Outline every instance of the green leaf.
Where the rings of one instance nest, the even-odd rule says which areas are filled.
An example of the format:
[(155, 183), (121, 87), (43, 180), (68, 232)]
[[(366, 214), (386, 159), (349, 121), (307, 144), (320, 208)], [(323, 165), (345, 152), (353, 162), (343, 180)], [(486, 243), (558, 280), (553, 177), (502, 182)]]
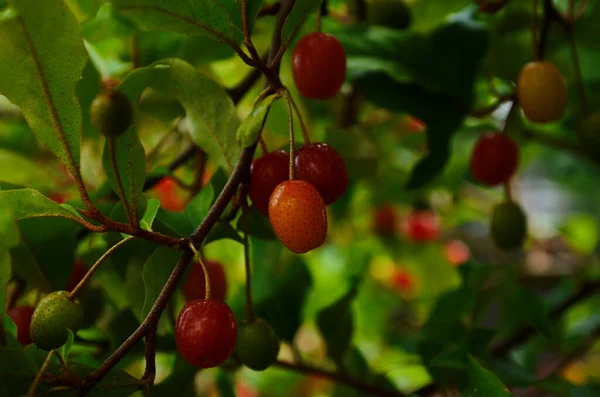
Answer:
[(268, 218), (257, 211), (254, 207), (250, 207), (245, 213), (246, 218), (244, 221), (244, 215), (240, 216), (237, 222), (236, 227), (237, 231), (244, 234), (245, 224), (247, 227), (247, 234), (264, 240), (273, 240), (275, 236), (273, 229)]
[(209, 243), (224, 239), (229, 239), (243, 244), (243, 240), (233, 227), (231, 224), (220, 223), (214, 226), (206, 238), (203, 244), (209, 244)]
[[(113, 0), (113, 4), (117, 7), (122, 14), (132, 19), (138, 26), (142, 30), (162, 29), (185, 35), (207, 35), (219, 41), (239, 42), (243, 38), (243, 34), (240, 2), (236, 0), (220, 0), (216, 1), (210, 0)], [(258, 10), (263, 0), (247, 0), (247, 11), (249, 26), (253, 25)]]
[(157, 62), (150, 66), (138, 69), (128, 75), (119, 87), (126, 93), (125, 85), (141, 93), (145, 87), (150, 87), (179, 101), (185, 109), (192, 140), (212, 158), (216, 159), (231, 171), (237, 160), (240, 150), (236, 142), (236, 132), (239, 122), (234, 105), (224, 89), (214, 81), (206, 77), (186, 62), (174, 58)]
[(165, 228), (171, 233), (168, 234), (178, 237), (182, 237), (189, 236), (195, 229), (190, 222), (188, 218), (184, 213), (180, 213), (170, 212), (160, 208), (157, 214), (157, 221)]
[(518, 317), (520, 321), (530, 323), (546, 336), (548, 338), (552, 337), (552, 329), (548, 313), (548, 308), (542, 298), (531, 291), (523, 288), (520, 288), (513, 293), (505, 303), (505, 308), (513, 316)]
[(354, 279), (354, 283), (346, 294), (336, 302), (320, 311), (317, 315), (317, 324), (322, 335), (327, 345), (327, 355), (341, 366), (350, 346), (353, 336), (354, 322), (351, 305), (357, 293), (357, 285)]
[(467, 369), (469, 381), (468, 385), (462, 396), (465, 397), (508, 397), (512, 395), (497, 377), (491, 372), (481, 366), (473, 357), (469, 356), (468, 361)]
[(244, 148), (249, 147), (256, 143), (262, 131), (271, 106), (276, 99), (280, 98), (280, 95), (276, 93), (268, 96), (257, 103), (253, 109), (240, 126), (237, 131), (237, 141), (240, 146)]
[(19, 220), (32, 218), (51, 217), (60, 217), (70, 219), (77, 219), (74, 213), (66, 209), (54, 201), (44, 196), (36, 190), (30, 189), (20, 189), (16, 190), (6, 190), (0, 191), (0, 205), (10, 209), (15, 220)]
[(74, 343), (74, 336), (73, 332), (69, 329), (68, 330), (68, 337), (67, 341), (59, 350), (59, 352), (63, 358), (67, 361), (72, 348)]
[(217, 387), (219, 391), (219, 395), (222, 397), (237, 397), (235, 392), (232, 378), (227, 373), (223, 371), (219, 371), (216, 382)]
[[(142, 311), (142, 317), (144, 317), (149, 313), (152, 306), (155, 302), (163, 288), (181, 254), (179, 252), (166, 247), (159, 247), (154, 252), (147, 260), (144, 265), (142, 273), (142, 278), (144, 282), (145, 290), (145, 296)], [(168, 324), (164, 316), (159, 324), (159, 331), (162, 332), (168, 329)]]
[(29, 125), (38, 138), (59, 158), (74, 175), (79, 175), (81, 120), (81, 109), (75, 93), (75, 89), (85, 64), (87, 56), (79, 31), (79, 25), (70, 11), (62, 0), (50, 0), (42, 2), (35, 0), (11, 0), (10, 4), (14, 12), (0, 21), (0, 70), (0, 90), (11, 102), (20, 107)]
[(34, 361), (24, 353), (22, 348), (0, 347), (0, 390), (3, 389), (7, 390), (10, 396), (18, 396), (26, 394), (30, 384), (33, 380), (37, 372), (37, 367)]
[(0, 180), (6, 182), (18, 185), (33, 185), (41, 189), (50, 189), (54, 187), (54, 183), (52, 174), (30, 158), (2, 149), (0, 149)]
[(154, 386), (153, 391), (158, 396), (163, 396), (170, 395), (175, 390), (177, 390), (177, 395), (181, 397), (196, 397), (196, 393), (194, 385), (194, 380), (198, 372), (198, 368), (187, 362), (177, 355), (170, 375), (163, 381)]
[(212, 186), (208, 185), (201, 190), (189, 203), (185, 209), (184, 213), (187, 218), (193, 227), (197, 227), (204, 219), (208, 213), (213, 199), (214, 193)]
[(152, 226), (155, 219), (160, 208), (160, 201), (152, 198), (148, 198), (146, 209), (140, 223), (143, 228), (147, 230), (152, 230)]
[(294, 35), (301, 27), (304, 22), (308, 17), (310, 15), (316, 12), (323, 0), (304, 0), (295, 2), (291, 11), (286, 20), (282, 30), (282, 44), (284, 47), (288, 45)]

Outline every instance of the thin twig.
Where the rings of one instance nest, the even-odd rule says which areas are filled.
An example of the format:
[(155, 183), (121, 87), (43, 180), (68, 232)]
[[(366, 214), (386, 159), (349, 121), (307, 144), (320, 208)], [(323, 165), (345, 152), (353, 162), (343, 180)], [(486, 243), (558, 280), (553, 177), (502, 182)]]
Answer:
[(288, 113), (289, 142), (290, 151), (289, 156), (289, 179), (294, 181), (295, 177), (295, 142), (293, 120), (293, 112), (291, 102), (287, 91), (284, 95)]
[(537, 61), (541, 59), (540, 53), (538, 45), (537, 34), (537, 18), (538, 4), (538, 0), (532, 0), (532, 12), (531, 35), (531, 41), (533, 57), (534, 61)]
[(51, 362), (52, 358), (55, 353), (55, 350), (51, 350), (48, 354), (42, 366), (36, 375), (29, 389), (28, 393), (28, 397), (35, 397), (36, 391), (38, 387), (42, 377), (47, 370)]
[(194, 259), (199, 262), (202, 268), (204, 274), (205, 280), (205, 300), (211, 300), (211, 284), (210, 275), (208, 271), (207, 267), (202, 257), (197, 250), (192, 242), (190, 242), (189, 247), (194, 254)]
[(305, 145), (309, 145), (311, 142), (309, 134), (305, 123), (301, 113), (293, 97), (289, 91), (290, 90), (286, 90), (288, 97), (297, 116), (299, 120), (303, 137)]
[(153, 386), (156, 374), (156, 327), (150, 329), (145, 339), (145, 371), (142, 377), (142, 381), (146, 383), (149, 388)]
[(261, 133), (261, 135), (259, 138), (259, 145), (261, 149), (262, 154), (265, 155), (269, 153), (268, 149), (264, 140)]

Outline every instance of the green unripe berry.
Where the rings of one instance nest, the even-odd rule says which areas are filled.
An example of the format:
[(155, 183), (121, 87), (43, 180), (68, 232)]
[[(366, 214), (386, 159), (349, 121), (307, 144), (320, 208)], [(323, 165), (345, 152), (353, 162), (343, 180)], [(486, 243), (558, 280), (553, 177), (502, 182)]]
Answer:
[(126, 95), (119, 91), (114, 90), (106, 92), (102, 92), (95, 97), (90, 108), (90, 116), (92, 124), (103, 136), (115, 138), (125, 133), (130, 126), (133, 120), (133, 109)]
[(74, 332), (80, 328), (83, 318), (83, 308), (78, 302), (69, 300), (69, 293), (65, 291), (57, 291), (47, 295), (38, 303), (33, 312), (30, 331), (30, 335), (34, 344), (39, 348), (48, 351), (59, 347), (66, 343), (68, 336), (68, 328)]
[(264, 370), (270, 366), (276, 361), (280, 347), (279, 338), (269, 323), (262, 319), (258, 318), (249, 323), (245, 322), (241, 323), (238, 328), (236, 351), (242, 363), (249, 368), (256, 371), (260, 371)]
[(520, 206), (513, 202), (504, 202), (496, 206), (493, 211), (490, 231), (492, 238), (498, 247), (505, 250), (513, 250), (523, 246), (527, 233), (527, 218)]
[(593, 157), (600, 157), (600, 111), (591, 114), (580, 123), (577, 130), (582, 146), (587, 153)]

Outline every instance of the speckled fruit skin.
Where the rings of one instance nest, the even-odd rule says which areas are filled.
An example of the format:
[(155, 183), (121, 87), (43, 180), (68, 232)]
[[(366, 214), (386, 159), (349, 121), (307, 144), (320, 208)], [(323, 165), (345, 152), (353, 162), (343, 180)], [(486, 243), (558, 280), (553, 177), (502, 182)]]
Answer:
[(38, 304), (35, 308), (32, 317), (30, 335), (33, 342), (39, 348), (48, 351), (60, 347), (67, 341), (69, 329), (75, 332), (79, 329), (83, 320), (83, 307), (76, 301), (69, 301), (67, 291), (55, 291), (45, 296)]
[(403, 228), (405, 233), (409, 240), (418, 243), (422, 243), (432, 241), (438, 238), (440, 231), (439, 219), (432, 211), (414, 211), (407, 215)]
[(119, 91), (113, 90), (114, 91), (102, 92), (95, 97), (90, 108), (90, 116), (92, 125), (104, 136), (116, 138), (126, 132), (133, 120), (133, 109), (126, 95)]
[(263, 371), (273, 364), (276, 360), (279, 352), (280, 346), (279, 338), (269, 323), (262, 319), (258, 318), (251, 322), (242, 322), (239, 327), (236, 350), (241, 362), (250, 369), (257, 371)]
[(519, 149), (517, 145), (511, 138), (504, 134), (491, 132), (481, 137), (477, 142), (473, 150), (470, 163), (470, 169), (475, 179), (487, 185), (494, 186), (507, 182), (514, 174), (518, 167), (519, 159)]
[(231, 309), (224, 302), (213, 300), (195, 300), (186, 303), (178, 316), (175, 329), (175, 339), (178, 350), (183, 358), (190, 363), (200, 368), (210, 368), (215, 367), (225, 362), (235, 349), (237, 337), (237, 324)]
[(376, 208), (373, 214), (373, 228), (375, 233), (381, 236), (392, 236), (396, 233), (398, 224), (398, 219), (397, 214), (395, 208), (391, 205), (387, 204)]
[(491, 236), (498, 248), (505, 250), (513, 250), (522, 247), (525, 241), (527, 234), (527, 219), (525, 214), (519, 205), (513, 202), (504, 202), (496, 206), (493, 211), (490, 230)]
[(317, 188), (323, 199), (325, 205), (330, 205), (340, 198), (346, 192), (348, 185), (348, 175), (345, 161), (337, 151), (325, 143), (312, 143), (302, 147), (297, 151), (295, 160), (296, 178), (307, 181)]
[[(187, 301), (197, 300), (205, 298), (205, 276), (201, 264), (198, 262), (194, 262), (191, 266), (185, 282), (183, 286), (183, 292), (184, 296)], [(219, 261), (206, 260), (205, 263), (208, 271), (211, 284), (211, 299), (222, 301), (225, 301), (227, 290), (227, 283), (225, 273), (222, 265)]]
[(266, 154), (254, 160), (251, 167), (251, 180), (249, 194), (255, 208), (264, 215), (268, 215), (269, 200), (274, 189), (281, 183), (288, 179), (289, 173), (289, 154), (282, 150)]
[(32, 341), (30, 335), (30, 329), (32, 317), (34, 310), (34, 308), (30, 306), (19, 306), (8, 309), (6, 313), (15, 324), (17, 328), (17, 338), (18, 342), (25, 346), (33, 342)]
[(546, 61), (527, 63), (522, 69), (519, 76), (517, 86), (517, 94), (520, 106), (528, 119), (533, 122), (540, 123), (546, 123), (559, 121), (564, 115), (567, 105), (567, 85), (566, 80), (562, 74), (554, 64)]
[(282, 183), (274, 190), (269, 203), (269, 218), (272, 226), (277, 236), (288, 249), (294, 253), (301, 254), (320, 247), (324, 243), (327, 233), (327, 217), (324, 202), (316, 188), (308, 182), (301, 180), (290, 180)]
[(346, 56), (345, 51), (338, 39), (331, 35), (323, 33), (316, 32), (307, 35), (300, 39), (294, 51), (292, 59), (292, 73), (297, 88), (303, 96), (310, 99), (323, 100), (333, 97), (340, 89), (345, 79), (346, 71)]

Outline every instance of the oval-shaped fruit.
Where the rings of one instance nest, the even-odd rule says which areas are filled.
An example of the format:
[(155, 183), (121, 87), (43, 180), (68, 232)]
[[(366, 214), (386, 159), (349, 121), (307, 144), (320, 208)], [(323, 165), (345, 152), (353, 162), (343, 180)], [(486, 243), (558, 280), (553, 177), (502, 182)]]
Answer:
[(528, 119), (533, 122), (542, 123), (546, 123), (559, 121), (564, 115), (567, 105), (567, 85), (566, 80), (562, 74), (555, 65), (547, 61), (540, 61), (538, 62), (530, 62), (523, 67), (518, 78), (517, 88), (517, 92), (519, 103)]
[(210, 368), (215, 367), (225, 362), (235, 349), (237, 334), (237, 324), (231, 309), (224, 302), (213, 300), (195, 300), (186, 303), (177, 318), (175, 330), (175, 339), (178, 350), (183, 358), (190, 363), (200, 368)]
[(499, 133), (488, 133), (481, 137), (477, 142), (473, 150), (470, 163), (470, 169), (475, 179), (485, 184), (492, 186), (498, 185), (507, 182), (514, 174), (518, 167), (519, 159), (519, 149), (516, 143), (510, 137), (505, 134)]
[(404, 222), (403, 230), (407, 238), (412, 241), (419, 243), (431, 241), (437, 239), (440, 233), (440, 226), (438, 217), (433, 212), (424, 210), (426, 211), (414, 211), (408, 214), (408, 215)]
[(345, 79), (346, 71), (346, 55), (343, 47), (337, 38), (329, 34), (316, 32), (307, 35), (300, 39), (294, 51), (292, 59), (292, 73), (296, 86), (302, 95), (307, 98), (320, 100), (332, 98), (340, 89)]
[(248, 193), (256, 209), (264, 215), (268, 215), (269, 200), (275, 188), (281, 183), (288, 179), (289, 175), (289, 154), (283, 150), (268, 153), (254, 160), (251, 166), (251, 179), (249, 193)]
[(600, 111), (587, 116), (578, 126), (578, 135), (584, 150), (590, 155), (594, 157), (600, 157)]
[(83, 318), (83, 307), (76, 301), (72, 301), (68, 299), (69, 295), (68, 291), (55, 291), (43, 297), (33, 311), (30, 333), (33, 342), (39, 348), (47, 351), (60, 347), (67, 341), (69, 329), (75, 332), (80, 328)]
[(32, 341), (30, 335), (30, 329), (32, 317), (34, 310), (34, 308), (30, 306), (19, 306), (8, 309), (6, 313), (15, 324), (17, 329), (17, 338), (18, 342), (25, 346), (33, 342)]
[[(205, 276), (201, 264), (198, 262), (194, 262), (191, 266), (185, 282), (183, 286), (183, 292), (184, 296), (187, 301), (205, 299)], [(221, 301), (225, 301), (227, 290), (227, 285), (226, 276), (222, 264), (217, 261), (208, 260), (204, 261), (207, 268), (210, 280), (211, 292), (211, 299)]]
[(133, 120), (133, 109), (126, 95), (119, 91), (115, 90), (102, 92), (95, 97), (91, 105), (90, 112), (91, 123), (103, 136), (116, 138), (126, 132)]
[(269, 218), (276, 235), (289, 250), (298, 254), (305, 253), (319, 247), (324, 243), (327, 233), (327, 217), (324, 202), (316, 188), (308, 182), (301, 180), (290, 180), (282, 183), (275, 189), (270, 199), (269, 208)]
[(490, 230), (491, 236), (496, 245), (500, 248), (506, 250), (513, 250), (523, 246), (527, 233), (527, 219), (525, 214), (519, 205), (513, 202), (503, 202), (495, 207), (493, 211)]
[(72, 291), (79, 283), (85, 276), (87, 274), (88, 270), (83, 263), (79, 261), (75, 261), (70, 277), (69, 282), (68, 280), (66, 291)]
[(311, 143), (300, 148), (297, 152), (295, 160), (296, 178), (310, 183), (318, 190), (322, 197), (325, 205), (329, 205), (333, 203), (338, 199), (346, 192), (348, 185), (348, 175), (345, 161), (337, 151), (325, 143)]
[(395, 234), (397, 230), (398, 224), (398, 219), (395, 207), (389, 204), (387, 204), (379, 207), (374, 211), (373, 216), (373, 228), (375, 233), (382, 236), (391, 236)]
[(261, 371), (266, 369), (274, 363), (277, 359), (280, 347), (279, 338), (269, 323), (262, 319), (258, 318), (249, 323), (245, 322), (240, 324), (237, 341), (236, 351), (242, 363), (249, 368), (256, 371)]

